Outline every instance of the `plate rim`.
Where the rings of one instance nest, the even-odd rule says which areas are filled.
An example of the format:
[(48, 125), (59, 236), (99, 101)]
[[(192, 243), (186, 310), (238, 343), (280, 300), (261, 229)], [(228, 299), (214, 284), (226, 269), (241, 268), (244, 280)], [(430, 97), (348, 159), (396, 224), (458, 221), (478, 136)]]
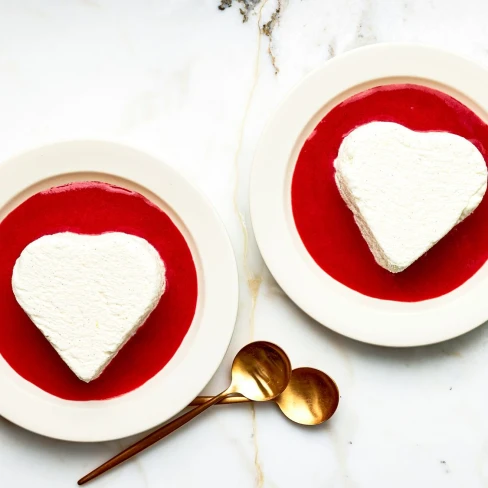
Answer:
[[(238, 308), (238, 279), (237, 264), (231, 242), (223, 223), (207, 197), (175, 169), (151, 154), (118, 142), (103, 140), (72, 140), (54, 143), (28, 150), (0, 163), (0, 208), (5, 208), (12, 199), (43, 181), (60, 176), (95, 173), (126, 180), (152, 194), (165, 203), (184, 224), (192, 239), (197, 256), (193, 255), (197, 269), (199, 289), (197, 309), (189, 331), (174, 356), (161, 372), (137, 389), (121, 396), (106, 400), (79, 402), (61, 399), (45, 392), (18, 375), (0, 355), (0, 389), (3, 398), (0, 404), (0, 416), (28, 430), (47, 437), (73, 442), (98, 442), (118, 439), (146, 431), (168, 420), (185, 408), (212, 378), (224, 358), (234, 331)], [(170, 373), (162, 374), (168, 368)]]
[(341, 95), (351, 90), (356, 93), (387, 79), (408, 80), (414, 79), (442, 86), (465, 97), (462, 101), (472, 109), (474, 105), (488, 115), (488, 91), (482, 87), (488, 85), (488, 70), (469, 58), (438, 48), (416, 43), (380, 43), (352, 50), (333, 58), (311, 73), (294, 87), (269, 120), (258, 143), (251, 172), (250, 191), (250, 214), (258, 247), (272, 275), (292, 301), (319, 323), (344, 336), (369, 344), (391, 347), (412, 347), (438, 343), (466, 333), (483, 324), (488, 318), (488, 301), (483, 300), (482, 293), (483, 285), (488, 287), (488, 262), (472, 278), (452, 292), (435, 299), (412, 303), (387, 301), (368, 297), (350, 289), (333, 279), (320, 268), (306, 250), (298, 234), (291, 213), (291, 200), (288, 187), (296, 162), (298, 142), (308, 126), (313, 128), (323, 115), (317, 119), (317, 114), (326, 106), (335, 106)]

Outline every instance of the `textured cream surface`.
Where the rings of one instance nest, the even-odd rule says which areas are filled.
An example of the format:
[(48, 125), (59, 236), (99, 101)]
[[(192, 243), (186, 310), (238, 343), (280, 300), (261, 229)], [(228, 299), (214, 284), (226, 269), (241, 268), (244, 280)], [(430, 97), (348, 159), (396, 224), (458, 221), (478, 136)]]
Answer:
[(415, 132), (395, 123), (383, 122), (372, 122), (357, 128), (344, 138), (334, 163), (336, 183), (343, 198), (354, 214), (355, 219), (378, 264), (392, 272), (401, 272), (426, 252), (460, 222), (476, 209), (485, 194), (487, 183), (487, 169), (482, 155), (472, 143), (462, 137), (446, 132)]
[(12, 279), (13, 292), (20, 305), (70, 368), (81, 380), (88, 382), (98, 377), (122, 347), (145, 321), (157, 305), (165, 289), (165, 267), (157, 251), (145, 239), (122, 233), (108, 233), (96, 236), (71, 233), (60, 233), (44, 236), (32, 242), (23, 250), (14, 267)]

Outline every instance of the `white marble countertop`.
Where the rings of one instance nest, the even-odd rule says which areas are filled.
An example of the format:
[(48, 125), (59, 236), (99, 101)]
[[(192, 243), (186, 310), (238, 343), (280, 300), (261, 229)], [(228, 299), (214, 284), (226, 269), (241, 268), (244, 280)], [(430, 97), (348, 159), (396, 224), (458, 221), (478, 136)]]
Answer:
[[(332, 56), (362, 45), (384, 41), (417, 41), (440, 46), (488, 63), (488, 3), (484, 0), (283, 0), (276, 16), (277, 0), (250, 0), (219, 11), (219, 0), (56, 0), (0, 1), (0, 160), (32, 147), (59, 140), (93, 138), (120, 141), (152, 153), (176, 167), (207, 194), (224, 220), (238, 259), (241, 286), (240, 311), (233, 341), (222, 367), (205, 391), (217, 393), (226, 385), (231, 358), (243, 344), (253, 339), (270, 339), (287, 349), (294, 365), (310, 365), (327, 371), (339, 384), (342, 396), (339, 410), (331, 421), (317, 428), (299, 427), (284, 419), (272, 405), (221, 407), (213, 409), (166, 441), (94, 483), (92, 487), (194, 487), (339, 488), (488, 487), (488, 336), (486, 326), (453, 341), (435, 346), (405, 350), (385, 349), (356, 343), (331, 332), (307, 317), (285, 296), (269, 274), (257, 250), (248, 215), (249, 172), (256, 142), (270, 114), (293, 85)], [(0, 418), (0, 487), (5, 488), (69, 488), (82, 475), (132, 440), (83, 445), (50, 440), (30, 433)], [(239, 8), (250, 18), (244, 24)]]

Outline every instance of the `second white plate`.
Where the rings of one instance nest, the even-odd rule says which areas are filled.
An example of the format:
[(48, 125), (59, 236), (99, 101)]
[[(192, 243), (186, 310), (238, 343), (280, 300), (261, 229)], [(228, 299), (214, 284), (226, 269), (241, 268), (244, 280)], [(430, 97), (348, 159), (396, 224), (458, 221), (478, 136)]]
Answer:
[(21, 378), (0, 355), (0, 415), (27, 429), (43, 435), (63, 440), (96, 442), (116, 439), (135, 434), (151, 428), (169, 419), (188, 405), (210, 380), (223, 358), (231, 338), (236, 318), (238, 301), (238, 278), (233, 250), (223, 225), (208, 201), (180, 175), (168, 166), (149, 155), (121, 145), (104, 142), (69, 142), (48, 146), (23, 154), (0, 165), (0, 219), (21, 202), (41, 190), (75, 181), (97, 180), (118, 185), (141, 193), (165, 211), (183, 234), (190, 247), (197, 269), (199, 291), (196, 312), (190, 329), (175, 355), (163, 370), (138, 389), (119, 397), (107, 400), (81, 402), (64, 400), (47, 393)]
[(291, 180), (300, 149), (312, 130), (328, 111), (343, 100), (368, 88), (389, 83), (415, 83), (436, 88), (455, 97), (488, 122), (488, 71), (475, 63), (453, 54), (436, 49), (417, 45), (391, 44), (380, 44), (355, 50), (332, 60), (309, 76), (292, 92), (274, 115), (261, 139), (256, 153), (251, 180), (251, 215), (257, 242), (268, 267), (276, 280), (293, 301), (318, 322), (343, 335), (372, 344), (403, 347), (430, 344), (453, 338), (471, 330), (488, 319), (488, 302), (485, 297), (488, 286), (488, 264), (484, 265), (472, 278), (452, 292), (438, 298), (414, 303), (387, 301), (368, 297), (352, 290), (331, 278), (314, 261), (301, 241), (294, 223), (291, 207)]

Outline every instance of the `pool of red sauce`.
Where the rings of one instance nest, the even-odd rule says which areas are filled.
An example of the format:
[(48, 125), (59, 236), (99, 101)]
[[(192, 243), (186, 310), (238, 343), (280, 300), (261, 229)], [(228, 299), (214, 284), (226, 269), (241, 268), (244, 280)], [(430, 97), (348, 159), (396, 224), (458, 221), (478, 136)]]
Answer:
[[(32, 196), (12, 211), (0, 224), (0, 353), (13, 369), (24, 378), (43, 390), (60, 398), (80, 401), (108, 399), (134, 390), (156, 375), (174, 355), (190, 327), (195, 313), (197, 298), (197, 274), (191, 252), (183, 236), (166, 213), (136, 192), (98, 182), (83, 182), (54, 188)], [(86, 384), (76, 377), (26, 315), (16, 301), (11, 288), (11, 279), (14, 263), (27, 244), (44, 235), (66, 231), (88, 234), (99, 234), (112, 231), (124, 232), (144, 238), (158, 250), (167, 268), (167, 289), (156, 308), (145, 323), (123, 348), (98, 379)]]
[(477, 209), (422, 257), (403, 272), (394, 275), (380, 267), (375, 261), (354, 220), (353, 215), (342, 199), (335, 184), (333, 163), (343, 138), (356, 127), (374, 121), (396, 122), (416, 131), (447, 131), (464, 137), (477, 146), (487, 162), (488, 140), (488, 125), (462, 103), (439, 91), (418, 85), (405, 84), (380, 86), (355, 95), (336, 106), (318, 124), (301, 149), (293, 175), (291, 193), (294, 221), (303, 243), (315, 262), (331, 277), (350, 288), (370, 297), (405, 302), (414, 302), (435, 298), (452, 291), (464, 283), (478, 271), (488, 258), (488, 199), (486, 195)]

